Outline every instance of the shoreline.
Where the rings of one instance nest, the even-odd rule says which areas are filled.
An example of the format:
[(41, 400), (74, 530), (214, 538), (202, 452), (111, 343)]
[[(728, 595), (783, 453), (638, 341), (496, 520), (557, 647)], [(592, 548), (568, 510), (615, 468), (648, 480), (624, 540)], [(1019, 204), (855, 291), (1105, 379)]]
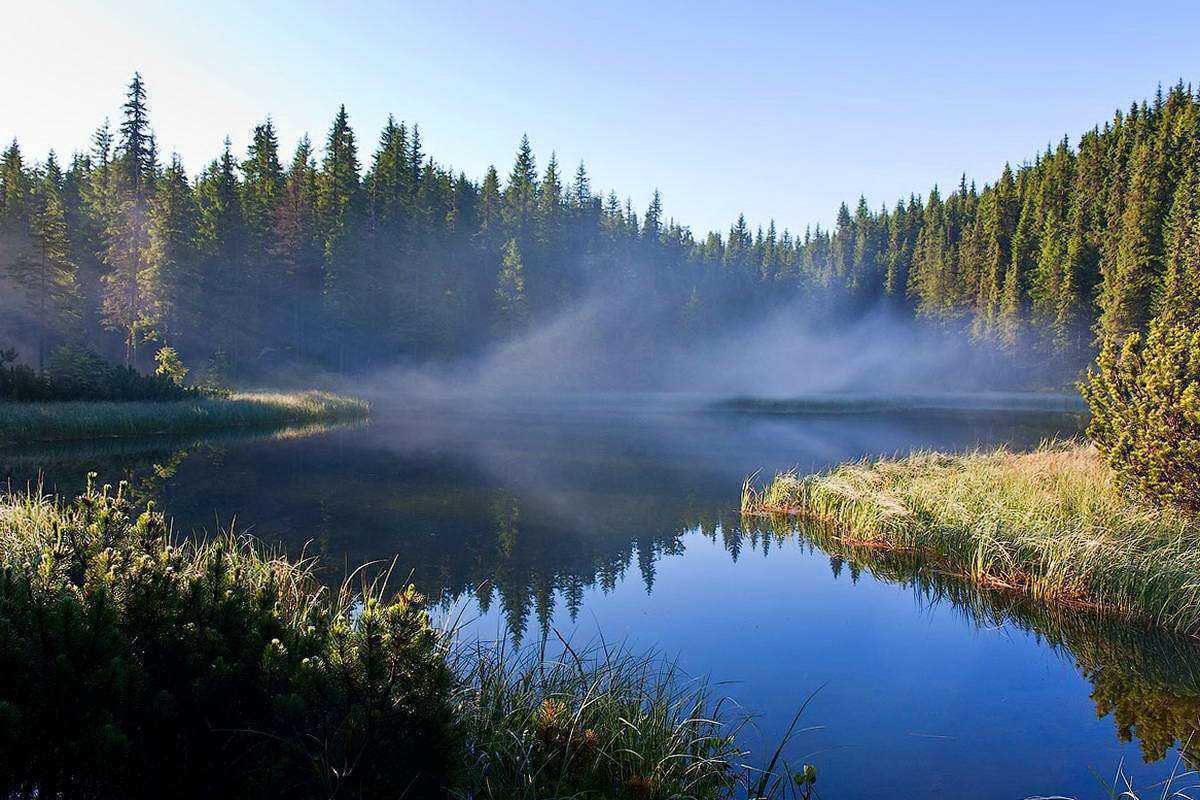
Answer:
[(366, 419), (371, 409), (366, 401), (322, 391), (311, 390), (291, 393), (236, 393), (226, 398), (207, 398), (198, 400), (105, 402), (72, 401), (54, 402), (0, 402), (0, 444), (23, 444), (191, 434), (203, 432)]
[(778, 474), (766, 486), (754, 487), (749, 478), (743, 486), (743, 515), (820, 526), (839, 546), (869, 554), (871, 550), (919, 560), (921, 568), (967, 581), (979, 587), (1026, 596), (1045, 604), (1120, 615), (1195, 638), (1200, 636), (1200, 587), (1193, 576), (1200, 573), (1200, 522), (1180, 512), (1150, 508), (1120, 494), (1099, 454), (1089, 446), (1074, 442), (1047, 444), (1031, 452), (1015, 453), (1003, 448), (959, 454), (917, 453), (904, 458), (853, 462), (816, 475)]

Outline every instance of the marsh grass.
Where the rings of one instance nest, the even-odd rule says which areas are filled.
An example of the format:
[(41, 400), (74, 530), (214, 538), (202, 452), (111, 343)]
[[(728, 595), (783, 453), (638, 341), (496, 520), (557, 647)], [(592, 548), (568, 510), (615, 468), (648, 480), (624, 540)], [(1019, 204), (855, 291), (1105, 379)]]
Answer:
[(1028, 453), (1013, 453), (1004, 448), (953, 455), (925, 451), (895, 460), (863, 461), (844, 465), (824, 474), (803, 477), (793, 472), (779, 474), (763, 488), (754, 486), (754, 475), (743, 485), (742, 512), (749, 515), (800, 517), (829, 526), (831, 538), (851, 548), (911, 554), (926, 568), (967, 579), (980, 586), (1025, 594), (1037, 600), (1091, 608), (1141, 619), (1157, 626), (1194, 636), (1200, 635), (1200, 523), (1186, 514), (1145, 505), (1122, 494), (1107, 466), (1092, 447), (1072, 442), (1055, 442)]
[(510, 650), (502, 644), (475, 642), (458, 648), (455, 668), (463, 680), (457, 704), (467, 743), (467, 782), (454, 796), (479, 800), (541, 800), (545, 798), (610, 798), (617, 800), (684, 798), (779, 798), (804, 796), (802, 782), (797, 782), (779, 756), (786, 739), (766, 766), (755, 769), (745, 765), (750, 755), (737, 744), (751, 720), (727, 698), (719, 699), (707, 681), (685, 675), (675, 663), (602, 642), (578, 649), (561, 639), (561, 654), (549, 657), (544, 647)]
[(780, 756), (787, 737), (763, 770), (750, 769), (736, 739), (751, 721), (730, 701), (717, 698), (708, 683), (655, 656), (602, 645), (576, 650), (565, 640), (559, 657), (537, 648), (509, 649), (502, 643), (460, 641), (457, 626), (434, 627), (412, 588), (388, 589), (400, 572), (394, 564), (367, 564), (333, 587), (316, 558), (291, 559), (251, 538), (224, 532), (207, 539), (175, 539), (162, 514), (128, 499), (127, 488), (89, 486), (71, 503), (31, 490), (0, 495), (0, 753), (0, 796), (73, 796), (97, 789), (96, 796), (351, 797), (454, 797), (473, 800), (576, 798), (638, 800), (812, 797), (812, 782), (795, 782)]
[(366, 418), (370, 407), (365, 401), (320, 391), (294, 393), (242, 393), (228, 397), (156, 402), (0, 402), (0, 442), (16, 443), (157, 435), (180, 435), (216, 430), (265, 428), (346, 421)]

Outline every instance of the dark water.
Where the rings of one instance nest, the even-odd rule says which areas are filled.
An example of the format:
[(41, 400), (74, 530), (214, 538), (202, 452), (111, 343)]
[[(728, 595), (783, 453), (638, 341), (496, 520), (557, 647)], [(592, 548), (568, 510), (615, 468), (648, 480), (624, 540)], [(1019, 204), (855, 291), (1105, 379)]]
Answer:
[(820, 548), (820, 536), (802, 530), (745, 528), (736, 513), (742, 480), (755, 470), (820, 469), (851, 458), (927, 448), (961, 448), (1002, 443), (1028, 447), (1046, 436), (1074, 433), (1075, 418), (1065, 415), (936, 410), (793, 415), (706, 410), (694, 399), (615, 397), (489, 406), (457, 404), (421, 407), (376, 401), (373, 422), (355, 429), (230, 436), (198, 441), (113, 442), (0, 453), (0, 473), (21, 484), (41, 471), (48, 489), (76, 490), (89, 469), (157, 498), (185, 532), (235, 521), (238, 527), (342, 566), (395, 557), (425, 594), (469, 621), (466, 634), (536, 643), (555, 630), (579, 643), (602, 635), (677, 658), (689, 673), (709, 675), (758, 717), (763, 739), (773, 741), (806, 696), (819, 689), (804, 722), (820, 728), (797, 735), (787, 755), (816, 763), (823, 797), (1020, 797), (1055, 794), (1100, 798), (1122, 762), (1141, 787), (1168, 775), (1200, 715), (1200, 650), (1195, 643), (1088, 618), (1021, 607), (953, 585), (917, 581), (902, 562), (857, 563)]

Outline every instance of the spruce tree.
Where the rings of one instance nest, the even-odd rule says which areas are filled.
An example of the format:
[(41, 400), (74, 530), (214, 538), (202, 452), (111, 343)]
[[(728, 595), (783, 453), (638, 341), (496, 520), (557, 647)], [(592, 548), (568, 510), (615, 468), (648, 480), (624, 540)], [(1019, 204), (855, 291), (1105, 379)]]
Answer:
[(517, 239), (519, 244), (528, 244), (531, 240), (533, 224), (537, 214), (538, 192), (536, 166), (530, 142), (526, 134), (522, 139), (504, 193), (504, 219), (508, 236)]
[(287, 288), (284, 300), (288, 348), (297, 361), (309, 357), (311, 333), (319, 325), (321, 291), (324, 284), (323, 250), (316, 209), (317, 185), (317, 172), (309, 139), (305, 135), (300, 141), (284, 178), (280, 201), (274, 210), (272, 258), (281, 274)]
[(196, 212), (193, 194), (180, 158), (175, 154), (163, 175), (151, 200), (146, 278), (146, 289), (153, 305), (153, 319), (162, 345), (178, 348), (184, 332), (201, 330), (212, 309), (194, 307), (195, 289), (201, 283), (196, 248)]
[(31, 193), (30, 226), (30, 246), (19, 255), (16, 265), (17, 281), (36, 331), (36, 361), (39, 371), (45, 368), (49, 342), (53, 339), (71, 337), (71, 324), (78, 318), (78, 298), (74, 265), (71, 256), (64, 202), (62, 196), (62, 175), (52, 151)]
[(200, 301), (208, 311), (212, 333), (210, 339), (211, 355), (227, 360), (234, 370), (242, 367), (252, 314), (259, 314), (259, 309), (249, 307), (248, 281), (243, 268), (248, 247), (248, 235), (241, 203), (242, 193), (230, 141), (227, 137), (222, 155), (208, 166), (197, 181), (196, 196), (198, 218), (197, 235), (201, 261)]
[(359, 333), (356, 315), (378, 297), (372, 295), (372, 287), (364, 285), (355, 271), (359, 241), (356, 235), (361, 209), (361, 199), (357, 147), (344, 104), (339, 108), (326, 141), (325, 154), (317, 180), (317, 214), (322, 235), (325, 261), (325, 281), (324, 292), (329, 318), (336, 328), (337, 364), (340, 370), (347, 367), (347, 350), (354, 347)]
[(1131, 172), (1118, 229), (1115, 256), (1102, 264), (1102, 280), (1099, 298), (1100, 314), (1097, 324), (1097, 334), (1101, 341), (1121, 341), (1124, 337), (1141, 329), (1150, 316), (1152, 298), (1159, 278), (1161, 228), (1159, 228), (1160, 171), (1151, 142), (1145, 140), (1138, 143), (1131, 156)]
[(518, 245), (515, 239), (510, 239), (506, 244), (495, 290), (495, 333), (501, 339), (511, 338), (525, 327), (529, 317), (529, 313), (525, 293), (524, 267)]

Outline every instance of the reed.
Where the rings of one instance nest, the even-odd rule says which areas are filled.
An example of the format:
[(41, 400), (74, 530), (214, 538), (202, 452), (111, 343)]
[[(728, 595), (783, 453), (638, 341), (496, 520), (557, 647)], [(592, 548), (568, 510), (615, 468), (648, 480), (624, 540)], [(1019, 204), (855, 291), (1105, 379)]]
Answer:
[(823, 474), (803, 477), (793, 472), (782, 473), (760, 488), (749, 478), (743, 486), (742, 512), (749, 515), (804, 517), (832, 527), (836, 540), (851, 547), (912, 553), (927, 568), (966, 578), (979, 585), (1026, 594), (1040, 601), (1085, 606), (1144, 620), (1154, 625), (1193, 636), (1200, 635), (1200, 523), (1189, 515), (1144, 504), (1122, 493), (1105, 463), (1092, 447), (1074, 442), (1051, 442), (1029, 453), (1014, 453), (1004, 448), (953, 455), (923, 451), (904, 458), (850, 463)]
[(811, 782), (798, 781), (778, 754), (760, 769), (745, 766), (750, 755), (737, 744), (750, 718), (732, 711), (733, 702), (717, 697), (706, 680), (687, 676), (673, 662), (602, 642), (578, 649), (560, 638), (557, 656), (548, 656), (545, 648), (510, 650), (502, 644), (475, 642), (460, 648), (454, 661), (463, 680), (457, 704), (468, 747), (467, 781), (454, 796), (479, 800), (538, 800), (549, 797), (660, 798), (770, 798), (803, 797)]

